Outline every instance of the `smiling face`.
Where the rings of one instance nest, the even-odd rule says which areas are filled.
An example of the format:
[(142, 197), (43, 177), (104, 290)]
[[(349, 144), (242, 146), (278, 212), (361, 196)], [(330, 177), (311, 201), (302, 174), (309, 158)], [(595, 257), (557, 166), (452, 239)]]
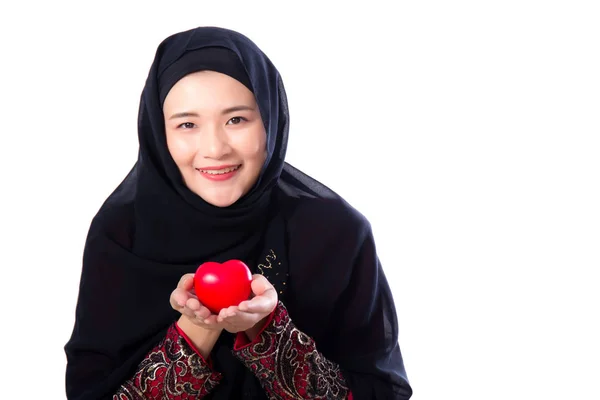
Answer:
[(186, 75), (172, 87), (165, 99), (163, 107), (168, 149), (180, 171), (187, 187), (210, 204), (220, 207), (226, 207), (233, 204), (251, 189), (258, 178), (267, 155), (266, 148), (266, 133), (254, 95), (245, 85), (227, 75), (211, 71), (202, 71)]

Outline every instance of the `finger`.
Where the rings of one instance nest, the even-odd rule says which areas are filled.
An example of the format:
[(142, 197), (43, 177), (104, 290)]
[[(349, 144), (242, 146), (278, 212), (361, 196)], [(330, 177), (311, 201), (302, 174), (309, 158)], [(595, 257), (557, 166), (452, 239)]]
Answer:
[(232, 307), (225, 308), (220, 311), (217, 318), (218, 321), (221, 322), (229, 318), (235, 317), (239, 311), (238, 307), (234, 306), (230, 306)]
[(205, 319), (212, 315), (212, 312), (208, 309), (206, 307), (202, 307), (198, 310), (195, 310), (194, 313), (197, 318), (203, 321)]
[(255, 274), (251, 283), (252, 292), (257, 296), (261, 295), (266, 291), (274, 287), (272, 285), (263, 275), (259, 274)]
[(217, 316), (213, 314), (204, 319), (202, 322), (207, 325), (213, 325), (218, 324)]
[(197, 319), (197, 318), (194, 311), (190, 309), (186, 306), (187, 307), (183, 307), (180, 312), (191, 320), (193, 320)]
[(248, 311), (248, 304), (250, 300), (249, 300), (241, 302), (238, 306), (238, 309), (245, 312)]
[(201, 312), (191, 310), (187, 307), (182, 308), (182, 314), (192, 321), (195, 324), (201, 326), (205, 324), (206, 319), (211, 317), (212, 316), (208, 313), (210, 312), (199, 311)]
[(198, 315), (201, 315), (203, 319), (204, 318), (209, 317), (207, 316), (214, 314), (208, 308), (203, 305), (195, 298), (189, 298), (186, 303), (186, 307), (187, 307), (193, 311)]
[(264, 317), (260, 314), (256, 313), (250, 313), (238, 310), (236, 313), (235, 318), (231, 318), (228, 320), (233, 321), (240, 323), (244, 325), (249, 325), (247, 324), (253, 325), (255, 324)]
[(195, 298), (189, 297), (187, 300), (185, 305), (191, 309), (195, 311), (199, 311), (202, 306), (200, 302)]
[(183, 275), (180, 280), (177, 287), (186, 290), (191, 290), (193, 286), (194, 277), (194, 273), (189, 273), (184, 275)]
[(277, 294), (275, 293), (275, 289), (273, 289), (271, 294), (271, 290), (267, 290), (266, 292), (259, 296), (254, 296), (252, 299), (241, 302), (238, 306), (238, 310), (250, 313), (267, 313), (271, 312), (273, 307), (274, 309), (277, 304)]
[(172, 293), (170, 300), (171, 300), (171, 306), (175, 309), (177, 309), (185, 306), (186, 303), (190, 296), (189, 296), (188, 292), (182, 289), (175, 289)]
[(262, 317), (258, 314), (251, 314), (242, 312), (238, 310), (233, 317), (227, 317), (223, 319), (221, 317), (217, 318), (217, 322), (227, 329), (231, 331), (236, 331), (244, 330), (248, 329), (256, 324)]
[(240, 304), (240, 310), (247, 313), (264, 314), (270, 313), (276, 307), (277, 301), (270, 294), (269, 296), (267, 292), (261, 296), (257, 296), (250, 300), (243, 303), (247, 304)]

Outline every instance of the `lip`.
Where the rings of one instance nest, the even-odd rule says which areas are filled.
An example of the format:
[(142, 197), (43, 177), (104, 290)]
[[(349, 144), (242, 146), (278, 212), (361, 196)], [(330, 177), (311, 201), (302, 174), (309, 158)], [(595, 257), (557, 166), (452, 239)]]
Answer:
[(212, 166), (205, 167), (199, 168), (195, 168), (198, 170), (218, 170), (223, 169), (236, 167), (241, 165), (239, 164), (232, 164), (230, 165)]
[[(229, 165), (213, 167), (205, 167), (196, 169), (202, 177), (212, 181), (224, 181), (233, 178), (241, 169), (243, 165), (237, 164), (238, 165)], [(222, 174), (209, 174), (202, 171), (210, 170), (218, 170), (228, 168), (232, 168), (237, 166), (238, 168), (230, 172)]]

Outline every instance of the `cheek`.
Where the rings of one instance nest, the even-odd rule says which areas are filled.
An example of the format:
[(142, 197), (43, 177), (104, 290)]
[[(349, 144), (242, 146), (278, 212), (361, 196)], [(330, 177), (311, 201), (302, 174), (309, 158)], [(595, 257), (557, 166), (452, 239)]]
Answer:
[(177, 164), (184, 163), (188, 161), (192, 158), (195, 151), (190, 143), (179, 135), (167, 134), (167, 143), (170, 154)]
[(235, 146), (239, 154), (243, 156), (247, 160), (253, 160), (262, 163), (266, 157), (266, 135), (263, 129), (249, 131), (246, 135), (240, 135), (236, 140)]

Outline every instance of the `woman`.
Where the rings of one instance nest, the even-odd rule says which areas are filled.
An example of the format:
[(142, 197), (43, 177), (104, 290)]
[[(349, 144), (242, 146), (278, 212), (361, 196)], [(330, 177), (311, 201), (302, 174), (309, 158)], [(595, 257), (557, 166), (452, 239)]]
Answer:
[[(65, 348), (67, 356), (66, 387), (68, 399), (202, 398), (207, 399), (313, 399), (407, 399), (411, 396), (398, 343), (397, 321), (391, 293), (378, 260), (369, 222), (331, 190), (284, 162), (289, 122), (286, 96), (278, 71), (256, 45), (243, 35), (222, 28), (204, 27), (172, 35), (160, 44), (142, 94), (138, 123), (140, 150), (136, 165), (94, 217), (86, 240), (74, 331)], [(197, 300), (192, 287), (193, 273), (203, 261), (223, 262), (232, 259), (242, 260), (253, 270), (252, 298), (214, 315)]]

